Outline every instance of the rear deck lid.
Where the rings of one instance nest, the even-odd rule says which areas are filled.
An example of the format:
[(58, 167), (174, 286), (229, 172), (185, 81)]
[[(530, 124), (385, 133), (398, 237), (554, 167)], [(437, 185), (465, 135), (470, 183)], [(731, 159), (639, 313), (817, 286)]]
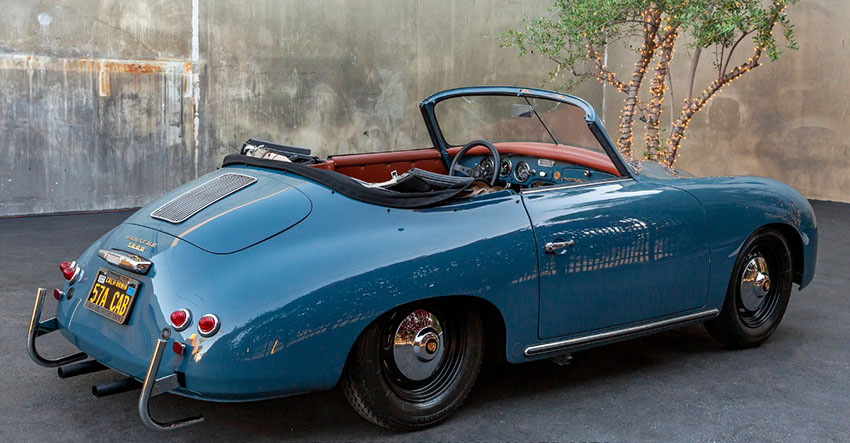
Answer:
[(229, 167), (206, 175), (183, 185), (153, 201), (128, 218), (126, 222), (151, 228), (171, 235), (213, 253), (232, 253), (263, 241), (295, 225), (308, 216), (312, 208), (310, 200), (294, 186), (285, 182), (280, 174), (276, 172), (244, 167)]

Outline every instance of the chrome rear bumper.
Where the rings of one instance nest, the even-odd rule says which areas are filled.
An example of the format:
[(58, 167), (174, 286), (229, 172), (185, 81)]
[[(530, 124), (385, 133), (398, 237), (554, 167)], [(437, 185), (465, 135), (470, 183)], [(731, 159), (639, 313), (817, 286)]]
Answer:
[(37, 351), (35, 343), (36, 338), (59, 329), (56, 316), (42, 322), (40, 320), (46, 289), (38, 287), (37, 294), (30, 321), (27, 338), (27, 351), (32, 360), (37, 364), (41, 366), (51, 368), (83, 360), (88, 356), (83, 352), (55, 359), (50, 359), (42, 357)]
[[(195, 416), (164, 423), (159, 422), (152, 418), (149, 411), (150, 398), (157, 395), (171, 391), (179, 386), (176, 373), (157, 379), (156, 377), (170, 334), (170, 330), (166, 328), (161, 331), (161, 337), (157, 340), (140, 393), (138, 404), (138, 411), (142, 422), (151, 429), (157, 431), (165, 431), (174, 430), (204, 421), (203, 416)], [(82, 352), (55, 359), (48, 359), (39, 354), (35, 345), (36, 338), (60, 329), (56, 316), (44, 321), (40, 321), (46, 289), (38, 288), (35, 302), (31, 316), (27, 337), (27, 351), (32, 360), (37, 364), (44, 367), (57, 367), (86, 359), (88, 355)], [(68, 377), (94, 371), (76, 371), (69, 371)], [(60, 378), (62, 373), (60, 369)]]
[(156, 377), (166, 345), (170, 336), (170, 329), (163, 329), (161, 336), (157, 341), (142, 387), (138, 403), (138, 412), (143, 423), (151, 429), (157, 431), (168, 431), (177, 429), (199, 423), (204, 420), (203, 416), (195, 416), (164, 423), (159, 422), (152, 418), (149, 411), (149, 401), (152, 396), (167, 392), (178, 387), (177, 375), (173, 373), (167, 376), (157, 379)]

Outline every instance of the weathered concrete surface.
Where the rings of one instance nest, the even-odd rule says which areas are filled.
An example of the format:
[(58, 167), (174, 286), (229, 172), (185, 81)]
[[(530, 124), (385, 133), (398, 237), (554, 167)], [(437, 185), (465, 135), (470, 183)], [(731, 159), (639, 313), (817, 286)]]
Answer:
[(53, 0), (40, 0), (36, 2), (13, 0), (0, 0), (0, 9), (3, 13), (0, 19), (0, 52), (76, 57), (152, 60), (180, 60), (190, 57), (191, 41), (189, 37), (192, 1)]
[[(419, 101), (432, 93), (452, 87), (485, 84), (541, 85), (550, 66), (517, 58), (514, 50), (500, 49), (494, 37), (511, 26), (517, 25), (523, 14), (540, 14), (548, 3), (495, 0), (474, 1), (448, 0), (403, 2), (387, 0), (365, 2), (297, 1), (223, 2), (201, 10), (203, 52), (208, 65), (202, 78), (202, 158), (207, 169), (218, 165), (222, 156), (233, 151), (250, 135), (314, 149), (319, 156), (340, 152), (366, 152), (431, 146), (417, 106)], [(581, 92), (593, 101), (599, 103), (601, 87), (588, 83)]]
[(195, 176), (192, 125), (191, 74), (189, 59), (191, 3), (124, 2), (90, 0), (80, 1), (0, 2), (0, 107), (0, 215), (135, 207)]
[[(847, 132), (850, 122), (850, 90), (846, 87), (850, 79), (850, 60), (847, 43), (850, 38), (850, 3), (840, 0), (807, 0), (788, 8), (788, 14), (795, 27), (800, 46), (800, 50), (785, 50), (778, 61), (771, 63), (767, 57), (762, 58), (763, 64), (723, 89), (692, 121), (682, 148), (678, 167), (698, 175), (729, 175), (746, 174), (770, 177), (789, 183), (809, 198), (850, 202), (850, 143)], [(677, 117), (685, 95), (685, 81), (691, 60), (688, 49), (679, 45), (674, 60), (674, 100), (666, 99), (664, 120), (669, 128), (670, 116)], [(712, 54), (703, 52), (695, 92), (699, 92), (717, 77)], [(614, 47), (609, 53), (610, 64), (623, 73), (634, 64), (635, 58)], [(615, 122), (623, 97), (608, 87), (606, 97), (608, 122)], [(739, 64), (752, 55), (752, 47), (743, 43), (736, 51)], [(635, 138), (637, 152), (643, 152), (643, 133), (637, 121)], [(609, 131), (614, 133), (616, 126), (611, 123)], [(784, 46), (781, 36), (777, 40)]]
[[(454, 416), (437, 427), (410, 434), (392, 433), (364, 421), (350, 408), (339, 390), (253, 403), (209, 403), (167, 395), (152, 399), (151, 411), (162, 421), (201, 412), (207, 420), (198, 426), (171, 433), (154, 434), (140, 422), (136, 411), (137, 391), (98, 399), (91, 396), (91, 385), (119, 378), (112, 370), (61, 380), (54, 370), (37, 367), (25, 353), (25, 333), (36, 287), (61, 284), (57, 261), (76, 258), (93, 240), (125, 219), (129, 213), (117, 213), (40, 217), (0, 220), (0, 383), (0, 442), (83, 441), (92, 442), (143, 441), (195, 442), (200, 441), (322, 441), (451, 442), (484, 441), (613, 442), (847, 442), (848, 432), (850, 365), (847, 338), (850, 334), (850, 299), (847, 295), (850, 240), (850, 204), (812, 202), (821, 227), (816, 280), (801, 292), (794, 290), (785, 317), (774, 335), (760, 348), (738, 351), (724, 350), (697, 325), (577, 353), (571, 365), (562, 367), (546, 361), (517, 365), (486, 365), (470, 395)], [(74, 349), (64, 338), (52, 334), (39, 339), (41, 353), (55, 357)], [(49, 296), (44, 305), (45, 316), (54, 312), (56, 302)]]
[[(217, 167), (224, 155), (235, 152), (247, 138), (256, 137), (312, 148), (317, 155), (430, 146), (417, 106), (423, 97), (448, 87), (487, 84), (541, 85), (549, 66), (527, 58), (518, 61), (514, 50), (500, 49), (493, 36), (518, 23), (523, 14), (536, 15), (544, 10), (548, 2), (446, 0), (403, 2), (387, 0), (369, 2), (273, 0), (249, 1), (116, 2), (55, 0), (38, 2), (0, 2), (5, 14), (0, 21), (0, 139), (0, 215), (136, 207), (180, 183)], [(580, 93), (598, 104), (601, 87), (588, 83)]]
[[(363, 2), (290, 0), (139, 2), (54, 0), (35, 2), (0, 1), (0, 131), (0, 215), (137, 207), (176, 185), (219, 166), (222, 156), (236, 151), (247, 138), (256, 137), (312, 148), (319, 155), (430, 146), (416, 105), (423, 97), (444, 88), (481, 84), (541, 85), (551, 64), (532, 55), (517, 60), (514, 49), (500, 49), (494, 37), (510, 27), (521, 26), (521, 16), (542, 14), (549, 1), (485, 0), (381, 1)], [(723, 90), (692, 123), (678, 166), (701, 175), (754, 174), (785, 180), (812, 198), (850, 201), (850, 148), (846, 139), (849, 59), (844, 56), (850, 7), (838, 0), (808, 0), (790, 9), (802, 50), (786, 52), (778, 63), (767, 63)], [(603, 100), (600, 84), (588, 82), (577, 92), (599, 107)], [(604, 114), (613, 122), (622, 99), (609, 89)], [(633, 63), (614, 48), (610, 52), (610, 65), (623, 68)], [(666, 106), (679, 110), (684, 92), (680, 81)], [(707, 55), (701, 64), (700, 85), (711, 81), (711, 63)], [(687, 68), (687, 50), (678, 49), (676, 74)]]
[(20, 55), (0, 56), (0, 126), (3, 136), (0, 146), (0, 215), (27, 213), (119, 208), (136, 206), (194, 176), (191, 136), (184, 123), (188, 111), (183, 93), (189, 79), (183, 62), (142, 62), (119, 60), (40, 57)]

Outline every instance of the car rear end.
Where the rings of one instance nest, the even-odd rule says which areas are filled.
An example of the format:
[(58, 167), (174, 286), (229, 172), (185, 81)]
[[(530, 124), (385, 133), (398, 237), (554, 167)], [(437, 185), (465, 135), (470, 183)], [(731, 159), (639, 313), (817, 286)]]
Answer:
[[(109, 232), (81, 255), (74, 265), (80, 269), (80, 276), (73, 282), (65, 281), (57, 307), (57, 322), (62, 335), (86, 354), (111, 368), (140, 380), (144, 379), (152, 350), (163, 329), (170, 327), (165, 309), (168, 301), (168, 291), (158, 291), (157, 287), (162, 279), (160, 270), (167, 255), (181, 254), (177, 249), (194, 247), (185, 243), (175, 242), (176, 237), (144, 227), (125, 223)], [(145, 271), (135, 270), (115, 259), (113, 255), (130, 249), (128, 244), (145, 249), (134, 256), (150, 261), (150, 267)], [(166, 372), (175, 358), (169, 356), (164, 359), (161, 372)], [(156, 250), (155, 254), (145, 253)]]
[[(147, 413), (147, 399), (158, 391), (168, 391), (195, 398), (225, 401), (240, 400), (239, 385), (245, 383), (236, 370), (232, 379), (226, 378), (227, 369), (218, 364), (205, 364), (204, 357), (216, 341), (222, 317), (226, 318), (234, 301), (220, 296), (216, 290), (222, 279), (234, 280), (234, 274), (226, 270), (250, 255), (244, 251), (290, 228), (308, 216), (312, 207), (309, 199), (279, 173), (247, 168), (230, 168), (199, 178), (152, 202), (95, 242), (74, 261), (63, 263), (60, 269), (66, 277), (65, 284), (53, 292), (58, 301), (56, 318), (40, 319), (44, 293), (40, 291), (33, 313), (28, 341), (29, 354), (42, 366), (55, 367), (81, 360), (87, 356), (93, 359), (66, 370), (66, 375), (74, 375), (108, 367), (128, 376), (120, 385), (127, 389), (142, 387), (140, 406), (143, 421), (158, 430), (166, 425), (153, 421)], [(57, 330), (84, 353), (52, 360), (39, 355), (35, 345), (36, 337)], [(115, 393), (123, 390), (114, 386), (103, 392)]]

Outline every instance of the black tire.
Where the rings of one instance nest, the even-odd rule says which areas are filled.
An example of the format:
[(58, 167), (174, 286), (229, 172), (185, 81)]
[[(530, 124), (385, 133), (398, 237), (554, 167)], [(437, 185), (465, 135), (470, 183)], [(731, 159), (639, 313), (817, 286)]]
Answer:
[[(737, 349), (755, 347), (766, 341), (779, 325), (789, 302), (793, 276), (791, 250), (785, 238), (777, 231), (766, 227), (753, 233), (744, 244), (735, 263), (722, 310), (717, 318), (704, 323), (710, 335), (728, 347)], [(768, 279), (761, 278), (762, 283), (767, 282), (768, 288), (758, 284), (753, 272), (759, 268), (766, 266)], [(747, 291), (759, 292), (760, 298), (749, 293)], [(758, 261), (760, 256), (764, 262)]]
[[(484, 354), (484, 337), (481, 317), (475, 309), (459, 305), (421, 303), (398, 309), (378, 319), (363, 332), (352, 349), (342, 379), (342, 389), (351, 406), (363, 417), (374, 424), (397, 431), (411, 431), (434, 425), (446, 419), (465, 399), (476, 380)], [(407, 360), (408, 366), (396, 364), (395, 343), (407, 344), (395, 339), (402, 329), (411, 331), (415, 328), (403, 329), (402, 323), (409, 324), (411, 317), (424, 310), (435, 317), (442, 330), (442, 340), (438, 343), (440, 354), (426, 379), (413, 380), (405, 376), (401, 367), (411, 370), (410, 364), (419, 360)], [(415, 335), (419, 338), (425, 329), (421, 328)], [(431, 349), (426, 345), (418, 349)]]

